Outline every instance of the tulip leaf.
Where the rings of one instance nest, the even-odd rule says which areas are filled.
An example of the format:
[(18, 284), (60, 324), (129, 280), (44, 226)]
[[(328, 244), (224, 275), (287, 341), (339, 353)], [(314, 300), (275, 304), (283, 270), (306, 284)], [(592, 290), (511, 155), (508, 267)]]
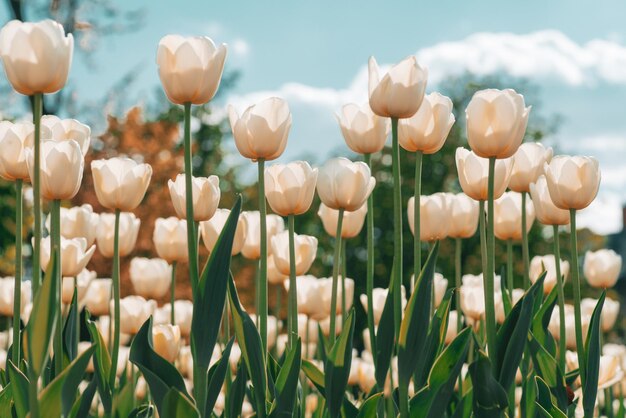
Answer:
[(197, 372), (206, 373), (209, 367), (214, 348), (220, 328), (226, 299), (227, 285), (230, 273), (231, 253), (235, 234), (241, 209), (242, 199), (239, 194), (229, 215), (212, 252), (199, 279), (194, 301), (191, 328), (191, 348), (194, 360), (194, 366)]
[(160, 403), (162, 408), (156, 407), (159, 412), (159, 416), (164, 417), (175, 417), (196, 418), (200, 418), (200, 415), (193, 403), (188, 397), (188, 396), (182, 393), (175, 387), (171, 387), (165, 394)]
[(301, 339), (298, 337), (294, 347), (290, 347), (287, 352), (284, 361), (276, 379), (275, 389), (276, 395), (269, 417), (274, 418), (279, 418), (281, 417), (288, 418), (292, 417), (293, 411), (296, 404), (296, 400), (298, 389), (298, 381), (301, 363)]
[[(387, 296), (379, 322), (376, 335), (376, 347), (371, 347), (375, 352), (376, 359), (375, 364), (375, 378), (379, 389), (384, 387), (394, 350), (395, 334), (394, 311), (394, 302), (393, 297), (395, 289), (395, 280), (390, 280)], [(394, 277), (393, 268), (392, 266), (392, 272), (390, 277)]]
[(45, 411), (47, 416), (67, 416), (73, 407), (76, 397), (78, 386), (82, 380), (86, 368), (92, 356), (96, 349), (96, 345), (92, 345), (73, 361), (62, 371), (57, 375), (53, 381), (48, 384), (38, 396), (41, 411)]
[(301, 368), (305, 375), (322, 395), (325, 396), (325, 380), (324, 373), (313, 363), (308, 360), (304, 359), (302, 362)]
[(209, 417), (211, 414), (223, 385), (227, 370), (230, 366), (229, 360), (231, 351), (234, 341), (234, 337), (232, 337), (226, 345), (222, 353), (221, 359), (212, 366), (208, 373), (208, 387), (205, 408), (205, 412), (204, 416)]
[(262, 418), (266, 416), (266, 405), (265, 401), (267, 389), (267, 376), (261, 340), (260, 336), (254, 323), (248, 314), (241, 305), (232, 275), (228, 282), (229, 288), (228, 294), (230, 303), (234, 329), (248, 373), (252, 381), (257, 408), (256, 412), (258, 417)]
[(544, 301), (540, 308), (534, 316), (532, 324), (532, 331), (536, 339), (554, 358), (557, 354), (555, 341), (548, 329), (549, 323), (555, 306), (557, 301), (557, 294), (558, 290), (556, 285)]
[(225, 405), (225, 412), (224, 417), (240, 417), (243, 403), (246, 389), (247, 376), (247, 372), (245, 364), (243, 360), (241, 360), (238, 365), (235, 380), (233, 381), (227, 394)]
[(382, 391), (381, 393), (377, 393), (372, 395), (368, 398), (364, 402), (359, 410), (358, 414), (356, 418), (368, 418), (375, 417), (379, 402), (383, 395)]
[(77, 319), (77, 313), (78, 309), (77, 300), (77, 290), (75, 287), (68, 315), (63, 328), (63, 350), (66, 358), (64, 360), (70, 363), (76, 358), (78, 349), (78, 338), (77, 329), (79, 325)]
[(599, 376), (601, 349), (600, 334), (601, 315), (606, 296), (606, 290), (604, 290), (601, 295), (591, 317), (589, 328), (585, 344), (586, 362), (586, 368), (585, 381), (583, 384), (583, 408), (586, 416), (592, 416), (595, 406)]
[(454, 391), (454, 387), (460, 373), (469, 349), (469, 343), (472, 337), (472, 332), (470, 328), (466, 328), (458, 334), (449, 346), (445, 348), (435, 362), (428, 377), (427, 385), (422, 389), (411, 399), (410, 406), (410, 414), (411, 418), (434, 418), (444, 416), (450, 399)]
[(76, 400), (69, 416), (69, 418), (87, 418), (89, 415), (89, 411), (91, 407), (93, 399), (97, 390), (98, 386), (98, 381), (94, 377), (89, 383), (85, 389)]
[(132, 411), (131, 412), (128, 418), (150, 418), (155, 417), (154, 406), (150, 404), (144, 404), (139, 406)]
[(57, 318), (56, 309), (59, 304), (58, 285), (60, 279), (57, 273), (58, 255), (54, 252), (47, 267), (42, 284), (32, 304), (33, 308), (26, 329), (27, 348), (29, 365), (32, 369), (35, 376), (40, 377), (47, 364), (50, 344), (57, 324)]
[(330, 418), (338, 418), (344, 398), (351, 366), (352, 356), (352, 349), (355, 321), (354, 308), (352, 308), (342, 328), (342, 331), (329, 352), (325, 364), (325, 395)]
[(89, 314), (87, 314), (87, 327), (90, 334), (91, 341), (96, 347), (93, 359), (95, 380), (97, 380), (98, 390), (105, 412), (110, 412), (112, 407), (112, 388), (110, 387), (108, 378), (110, 374), (111, 364), (111, 359), (107, 349), (107, 347), (95, 323), (89, 319)]
[[(157, 354), (154, 350), (152, 344), (152, 317), (150, 317), (142, 326), (134, 338), (131, 345), (129, 358), (130, 362), (136, 365), (142, 373), (150, 389), (151, 394), (160, 416), (176, 416), (165, 413), (163, 408), (165, 399), (171, 390), (175, 390), (177, 394), (181, 394), (190, 399), (191, 398), (187, 391), (186, 386), (182, 377), (176, 368), (168, 361)], [(179, 404), (175, 395), (170, 395), (175, 405)]]
[(568, 399), (565, 379), (556, 360), (552, 355), (535, 337), (533, 333), (530, 333), (528, 342), (535, 372), (550, 389), (552, 393), (558, 401), (558, 405), (560, 409), (565, 410), (569, 404)]
[(23, 372), (17, 368), (11, 360), (7, 360), (8, 367), (7, 367), (12, 389), (13, 399), (16, 413), (18, 418), (22, 418), (27, 416), (29, 411), (29, 380)]
[(478, 349), (476, 359), (469, 367), (469, 372), (471, 377), (473, 389), (473, 410), (475, 418), (490, 418), (496, 416), (501, 416), (502, 412), (505, 411), (508, 405), (508, 398), (507, 393), (494, 376), (491, 364), (486, 354), (482, 351)]
[(134, 393), (135, 385), (131, 384), (130, 380), (126, 379), (128, 373), (123, 373), (120, 379), (119, 387), (114, 398), (113, 405), (113, 409), (119, 417), (131, 415), (130, 414), (134, 407)]
[(567, 418), (567, 415), (555, 404), (555, 400), (547, 383), (539, 376), (535, 376), (535, 380), (537, 387), (536, 405), (537, 409), (543, 416), (551, 418)]
[[(407, 388), (410, 380), (418, 365), (419, 358), (424, 357), (431, 316), (432, 291), (439, 244), (438, 240), (431, 251), (415, 285), (415, 289), (408, 301), (400, 327), (398, 346), (398, 380), (400, 388)], [(420, 366), (418, 373), (424, 373)], [(425, 365), (423, 360), (419, 366)]]
[(3, 388), (0, 392), (0, 417), (12, 417), (13, 396), (12, 389), (12, 385), (9, 383), (3, 386)]
[(494, 369), (497, 377), (502, 387), (507, 392), (513, 383), (520, 363), (529, 332), (535, 304), (535, 298), (542, 289), (545, 272), (539, 278), (514, 306), (501, 327), (498, 331), (496, 342), (498, 346), (496, 364)]
[(453, 413), (452, 418), (470, 418), (472, 414), (473, 388), (470, 388), (457, 403), (454, 414)]
[(506, 317), (510, 313), (512, 306), (512, 295), (508, 291), (508, 283), (513, 280), (513, 277), (508, 277), (506, 270), (503, 266), (501, 269), (500, 278), (501, 276), (500, 284), (502, 299), (503, 306)]

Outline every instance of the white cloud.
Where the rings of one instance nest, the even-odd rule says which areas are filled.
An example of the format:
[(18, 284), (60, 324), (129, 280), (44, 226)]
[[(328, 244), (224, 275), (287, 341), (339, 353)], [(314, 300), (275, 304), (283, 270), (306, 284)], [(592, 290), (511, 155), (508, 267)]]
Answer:
[(244, 57), (248, 55), (250, 48), (248, 43), (245, 39), (238, 38), (233, 41), (232, 42), (231, 48), (234, 53), (239, 56)]

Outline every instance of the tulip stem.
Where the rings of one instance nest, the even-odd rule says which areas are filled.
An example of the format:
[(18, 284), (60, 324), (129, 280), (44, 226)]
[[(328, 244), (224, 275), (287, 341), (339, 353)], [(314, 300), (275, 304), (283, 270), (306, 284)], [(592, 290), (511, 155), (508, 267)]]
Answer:
[(528, 192), (522, 192), (521, 195), (522, 204), (521, 213), (522, 244), (522, 250), (524, 269), (524, 288), (527, 289), (531, 286), (529, 275), (529, 247), (528, 243), (527, 220), (527, 214), (526, 205)]
[[(462, 242), (461, 238), (455, 238), (455, 294), (456, 304), (457, 320), (456, 327), (457, 325), (456, 333), (460, 332), (462, 325), (461, 295), (462, 275)], [(463, 380), (460, 373), (458, 381), (459, 388), (459, 392), (462, 397), (462, 384)]]
[(191, 282), (192, 291), (195, 299), (199, 279), (198, 266), (198, 258), (196, 232), (194, 219), (193, 198), (193, 188), (192, 184), (193, 176), (191, 133), (191, 103), (184, 103), (184, 153), (185, 175), (185, 191), (187, 234), (189, 269), (189, 274)]
[(170, 296), (171, 316), (170, 314), (171, 321), (171, 325), (175, 325), (176, 324), (175, 319), (175, 302), (176, 276), (176, 272), (177, 262), (173, 260), (172, 265), (171, 283), (170, 290)]
[(23, 183), (23, 179), (17, 179), (15, 183), (16, 199), (15, 256), (15, 277), (14, 294), (13, 317), (13, 339), (12, 358), (15, 365), (20, 365), (20, 332), (21, 310), (22, 263), (22, 238), (23, 234), (22, 217), (22, 204), (23, 200), (22, 195)]
[(421, 272), (421, 227), (420, 223), (421, 213), (421, 180), (422, 168), (423, 154), (420, 150), (415, 153), (416, 158), (415, 167), (414, 203), (414, 211), (413, 215), (414, 223), (414, 274), (412, 286), (412, 290), (415, 288), (415, 284)]
[(394, 255), (392, 271), (393, 271), (393, 279), (395, 282), (393, 299), (394, 301), (394, 321), (396, 340), (399, 336), (400, 326), (402, 314), (401, 300), (402, 274), (403, 267), (402, 236), (402, 206), (401, 183), (400, 160), (400, 153), (398, 139), (398, 118), (391, 117), (392, 133), (392, 163), (393, 185), (394, 226)]
[(33, 182), (34, 222), (34, 227), (33, 264), (32, 290), (33, 296), (37, 295), (41, 280), (41, 269), (40, 265), (41, 243), (42, 228), (41, 219), (42, 216), (41, 211), (40, 174), (40, 142), (41, 130), (40, 126), (43, 104), (43, 93), (37, 93), (33, 95), (33, 112), (34, 134), (34, 166), (32, 184)]
[(55, 267), (57, 270), (53, 273), (58, 276), (58, 285), (56, 291), (58, 292), (59, 302), (57, 308), (57, 326), (55, 329), (55, 334), (53, 346), (54, 348), (54, 371), (55, 375), (59, 375), (63, 368), (63, 337), (62, 333), (63, 325), (63, 321), (61, 297), (62, 283), (62, 276), (61, 244), (60, 221), (60, 200), (55, 199), (51, 201), (51, 237), (52, 255), (51, 260), (56, 257), (57, 263)]
[(485, 201), (480, 200), (479, 203), (479, 221), (480, 237), (481, 259), (481, 265), (483, 273), (486, 271), (486, 261), (487, 257), (486, 240), (485, 215)]
[[(373, 190), (367, 200), (367, 223), (366, 227), (367, 231), (367, 252), (366, 275), (367, 314), (367, 320), (370, 343), (372, 353), (376, 353), (375, 330), (373, 298), (374, 278), (374, 269), (375, 265), (374, 254), (374, 209)], [(371, 154), (365, 154), (365, 162), (372, 170)], [(374, 364), (376, 364), (376, 356), (374, 356)]]
[(298, 334), (297, 286), (296, 275), (295, 237), (295, 216), (291, 213), (288, 217), (289, 247), (289, 261), (290, 265), (288, 305), (288, 320), (289, 334), (288, 338), (290, 347), (293, 348), (296, 342)]
[[(112, 364), (109, 377), (109, 385), (111, 389), (115, 388), (116, 371), (119, 353), (120, 337), (120, 288), (119, 255), (119, 238), (120, 210), (116, 208), (115, 213), (114, 240), (113, 263), (112, 277), (114, 312), (113, 347), (112, 345), (111, 364)], [(111, 322), (109, 319), (109, 327), (111, 326)]]
[(39, 395), (38, 386), (38, 377), (35, 373), (31, 371), (29, 375), (29, 418), (40, 418), (39, 410), (38, 393)]
[(335, 244), (333, 264), (333, 275), (331, 296), (330, 319), (330, 347), (332, 347), (335, 341), (336, 319), (337, 295), (338, 279), (341, 244), (342, 239), (341, 236), (344, 210), (343, 208), (338, 211), (337, 228), (335, 238)]
[(571, 231), (570, 235), (571, 243), (572, 279), (574, 298), (575, 328), (577, 353), (578, 355), (579, 373), (581, 378), (582, 387), (584, 387), (586, 380), (586, 363), (584, 343), (582, 328), (581, 299), (579, 272), (578, 260), (577, 243), (576, 218), (576, 209), (570, 209), (570, 225)]
[[(267, 352), (267, 326), (268, 306), (267, 295), (268, 291), (267, 270), (267, 260), (268, 256), (267, 241), (266, 206), (265, 187), (265, 160), (261, 158), (258, 161), (258, 192), (260, 220), (260, 243), (259, 280), (257, 284), (259, 295), (259, 303), (257, 315), (260, 315), (260, 330), (263, 352), (265, 356)], [(295, 255), (293, 260), (295, 261)]]
[(511, 239), (508, 239), (506, 244), (507, 248), (507, 269), (506, 282), (506, 286), (508, 293), (508, 295), (512, 302), (512, 297), (514, 285), (513, 272), (513, 244)]
[(345, 285), (346, 285), (347, 270), (346, 251), (346, 240), (342, 240), (341, 261), (342, 268), (341, 287), (342, 291), (341, 298), (341, 316), (342, 326), (345, 322), (346, 316), (346, 306), (347, 304), (346, 299), (346, 295), (345, 293), (346, 289)]
[(489, 357), (494, 368), (497, 360), (496, 330), (496, 326), (494, 296), (494, 282), (495, 260), (494, 211), (494, 187), (495, 157), (490, 157), (489, 162), (488, 192), (487, 229), (486, 243), (487, 249), (487, 261), (486, 270), (483, 275), (484, 285), (485, 311), (485, 316), (488, 351)]
[(566, 361), (565, 355), (566, 351), (566, 327), (565, 318), (563, 278), (561, 274), (560, 261), (560, 249), (558, 225), (553, 225), (553, 242), (555, 263), (555, 267), (557, 283), (557, 290), (559, 309), (560, 330), (559, 339), (559, 366), (562, 373), (565, 369)]

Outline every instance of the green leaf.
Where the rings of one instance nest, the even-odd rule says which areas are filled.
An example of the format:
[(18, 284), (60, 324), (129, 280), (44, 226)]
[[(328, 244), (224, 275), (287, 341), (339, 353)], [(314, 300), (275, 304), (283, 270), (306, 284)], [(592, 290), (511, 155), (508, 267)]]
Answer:
[(230, 387), (230, 391), (227, 394), (225, 405), (225, 412), (224, 417), (240, 417), (244, 399), (247, 379), (247, 372), (246, 367), (243, 361), (240, 361), (238, 366), (236, 375), (234, 380)]
[(348, 316), (343, 326), (341, 333), (328, 354), (328, 357), (325, 363), (325, 392), (328, 409), (330, 414), (330, 418), (338, 418), (344, 398), (351, 366), (352, 356), (352, 347), (355, 321), (353, 308)]
[(26, 417), (29, 411), (29, 381), (22, 371), (17, 368), (11, 360), (7, 360), (8, 368), (8, 372), (12, 388), (13, 399), (15, 408), (18, 418)]
[(258, 416), (262, 418), (266, 416), (266, 406), (265, 401), (267, 389), (267, 379), (265, 361), (262, 348), (261, 338), (257, 331), (255, 324), (241, 305), (232, 276), (229, 281), (229, 298), (233, 320), (233, 324), (235, 332), (247, 370), (253, 385), (255, 399), (257, 406), (256, 412)]
[(107, 347), (94, 321), (89, 320), (89, 315), (87, 312), (87, 326), (90, 336), (92, 342), (96, 347), (93, 359), (95, 380), (97, 381), (98, 390), (105, 412), (110, 412), (112, 407), (112, 388), (110, 387), (108, 378), (110, 374), (111, 364), (111, 359), (107, 349)]
[[(385, 383), (394, 351), (395, 334), (394, 311), (394, 303), (393, 296), (395, 289), (395, 282), (391, 279), (385, 303), (377, 329), (376, 336), (376, 347), (371, 349), (375, 351), (376, 362), (375, 360), (375, 376), (378, 388), (384, 388)], [(391, 277), (394, 277), (393, 268), (392, 269)]]
[(214, 348), (220, 328), (226, 297), (227, 285), (230, 273), (231, 251), (241, 209), (242, 199), (239, 194), (201, 275), (199, 280), (194, 302), (191, 329), (191, 348), (193, 355), (196, 372), (206, 372), (209, 367)]
[(567, 415), (556, 406), (554, 402), (555, 400), (552, 395), (550, 389), (545, 381), (539, 376), (535, 376), (535, 380), (537, 387), (537, 394), (536, 401), (537, 409), (543, 414), (547, 414), (546, 417), (555, 418), (567, 418)]
[[(439, 245), (438, 240), (432, 249), (415, 285), (415, 290), (408, 301), (400, 327), (398, 346), (398, 379), (400, 388), (406, 388), (418, 364), (418, 359), (424, 354), (431, 315), (432, 290)], [(421, 375), (422, 370), (418, 370)]]
[(223, 351), (220, 360), (212, 366), (208, 373), (208, 387), (205, 408), (205, 415), (203, 416), (209, 417), (215, 405), (224, 382), (227, 370), (230, 366), (229, 360), (231, 351), (234, 341), (234, 337), (229, 340), (229, 341)]
[(13, 398), (12, 387), (11, 383), (6, 384), (0, 392), (0, 417), (11, 417), (12, 415)]
[(538, 312), (534, 316), (531, 329), (538, 342), (555, 358), (557, 353), (556, 344), (554, 339), (548, 328), (552, 313), (556, 304), (558, 292), (557, 286), (555, 286), (550, 293), (541, 306)]
[(73, 361), (76, 357), (78, 353), (78, 346), (77, 329), (79, 325), (77, 321), (77, 313), (78, 309), (77, 300), (77, 290), (75, 287), (73, 294), (72, 300), (67, 318), (64, 325), (63, 332), (63, 344), (64, 354), (66, 355), (69, 362)]
[(161, 402), (161, 408), (156, 407), (161, 417), (175, 417), (196, 418), (200, 418), (200, 415), (191, 400), (186, 395), (182, 393), (175, 387), (171, 387), (165, 394), (165, 395)]
[(509, 294), (507, 286), (509, 281), (513, 279), (513, 277), (508, 277), (506, 269), (502, 266), (500, 276), (501, 277), (500, 284), (502, 299), (503, 306), (505, 314), (505, 316), (509, 314), (511, 310), (512, 306), (512, 295)]
[(118, 417), (124, 417), (130, 415), (134, 407), (134, 392), (135, 386), (131, 382), (132, 380), (121, 381), (122, 379), (120, 379), (119, 386), (114, 398), (113, 405), (113, 409)]
[(376, 413), (378, 406), (379, 402), (383, 395), (382, 391), (381, 393), (377, 393), (370, 396), (362, 405), (356, 418), (367, 418), (376, 417)]
[(558, 401), (558, 405), (562, 410), (566, 409), (569, 403), (567, 395), (566, 383), (564, 377), (556, 360), (539, 342), (535, 337), (533, 333), (530, 333), (528, 342), (535, 372), (549, 387), (551, 391)]
[(49, 348), (52, 340), (52, 336), (57, 325), (57, 321), (56, 308), (60, 302), (58, 292), (58, 284), (60, 279), (57, 274), (56, 266), (58, 263), (56, 252), (54, 252), (49, 263), (41, 286), (32, 304), (33, 308), (25, 331), (27, 344), (27, 349), (29, 364), (32, 369), (35, 376), (39, 377), (46, 366), (48, 359)]
[(427, 385), (421, 390), (411, 399), (410, 408), (410, 414), (411, 418), (423, 418), (430, 417), (435, 418), (444, 416), (451, 397), (454, 391), (454, 387), (460, 373), (469, 349), (469, 343), (472, 337), (470, 328), (466, 328), (458, 334), (452, 342), (441, 354), (436, 360), (430, 372)]
[(94, 377), (89, 383), (85, 389), (80, 395), (80, 396), (75, 402), (71, 412), (69, 416), (71, 418), (87, 418), (89, 415), (89, 413), (93, 399), (98, 387), (98, 381)]
[[(142, 373), (150, 389), (151, 394), (160, 416), (176, 416), (174, 415), (168, 415), (163, 408), (165, 399), (172, 389), (175, 389), (177, 394), (180, 393), (190, 400), (191, 398), (187, 391), (186, 386), (182, 377), (178, 371), (171, 363), (160, 356), (154, 350), (152, 344), (152, 316), (143, 325), (132, 341), (129, 358), (131, 363), (135, 364)], [(172, 402), (176, 401), (175, 405), (178, 405), (176, 395), (171, 395), (173, 398)]]
[(601, 314), (606, 295), (606, 290), (604, 290), (601, 295), (591, 317), (587, 338), (585, 345), (585, 352), (587, 357), (586, 366), (587, 369), (583, 389), (583, 405), (585, 416), (592, 416), (594, 409), (596, 400), (599, 374), (601, 350), (600, 337), (600, 328)]
[(470, 418), (472, 414), (473, 388), (470, 388), (458, 402), (456, 405), (456, 408), (451, 418)]
[(133, 410), (129, 416), (129, 418), (150, 418), (155, 416), (154, 413), (154, 407), (150, 404), (145, 404), (139, 406)]
[(491, 364), (486, 354), (482, 351), (477, 351), (477, 358), (469, 367), (469, 372), (471, 377), (473, 389), (473, 411), (476, 418), (490, 418), (496, 416), (500, 416), (507, 407), (508, 403), (507, 393), (493, 375)]
[(276, 393), (274, 403), (270, 415), (271, 418), (277, 418), (281, 417), (288, 418), (292, 417), (296, 401), (296, 397), (298, 389), (298, 380), (300, 371), (301, 359), (301, 341), (298, 337), (295, 346), (288, 349), (286, 356), (276, 380), (275, 389)]
[(301, 368), (305, 375), (322, 395), (325, 396), (325, 380), (324, 373), (313, 363), (308, 360), (303, 359)]

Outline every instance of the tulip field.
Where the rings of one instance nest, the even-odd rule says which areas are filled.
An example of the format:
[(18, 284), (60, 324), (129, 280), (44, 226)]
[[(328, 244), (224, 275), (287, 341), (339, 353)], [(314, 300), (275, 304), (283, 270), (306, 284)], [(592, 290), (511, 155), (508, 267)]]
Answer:
[[(361, 104), (346, 103), (335, 117), (353, 158), (336, 157), (314, 168), (308, 161), (276, 162), (289, 145), (292, 116), (287, 102), (278, 96), (262, 100), (239, 113), (232, 105), (226, 109), (236, 150), (257, 169), (257, 201), (245, 203), (255, 210), (243, 211), (243, 197), (230, 189), (232, 207), (221, 207), (220, 178), (193, 176), (192, 108), (213, 101), (220, 84), (228, 49), (206, 37), (165, 36), (158, 44), (155, 67), (168, 100), (184, 112), (181, 143), (184, 148), (184, 171), (167, 183), (175, 216), (155, 220), (152, 257), (133, 257), (129, 269), (133, 294), (122, 298), (120, 257), (133, 256), (141, 221), (134, 213), (152, 185), (153, 168), (138, 157), (116, 156), (84, 163), (91, 144), (91, 128), (76, 120), (43, 114), (42, 97), (64, 89), (72, 63), (74, 38), (52, 19), (35, 23), (13, 20), (0, 30), (0, 56), (8, 81), (16, 92), (32, 99), (32, 121), (0, 121), (0, 177), (15, 184), (16, 214), (15, 276), (1, 279), (0, 313), (10, 321), (1, 338), (0, 417), (162, 417), (355, 418), (378, 417), (626, 417), (626, 346), (605, 342), (619, 315), (619, 302), (606, 296), (619, 277), (622, 259), (612, 250), (580, 253), (575, 216), (597, 197), (602, 171), (594, 157), (560, 155), (538, 142), (524, 140), (531, 108), (514, 89), (477, 90), (464, 111), (464, 120), (455, 120), (452, 99), (436, 92), (425, 93), (429, 74), (412, 55), (383, 72), (373, 57), (369, 61), (369, 102)], [(373, 160), (390, 143), (391, 149), (393, 244), (394, 254), (389, 277), (378, 277), (374, 213), (379, 210)], [(467, 142), (454, 155), (461, 194), (443, 190), (426, 196), (422, 191), (423, 163), (441, 150), (454, 124), (463, 124)], [(318, 255), (318, 238), (295, 231), (297, 218), (315, 211), (326, 234), (334, 238), (330, 277), (318, 278), (308, 274)], [(230, 259), (240, 254), (258, 264), (253, 303), (243, 304), (238, 292), (237, 269)], [(361, 234), (366, 238), (365, 277), (347, 278), (345, 241)], [(90, 204), (67, 207), (82, 187), (84, 171), (90, 170), (98, 203), (107, 210), (97, 214)], [(462, 271), (463, 241), (480, 236), (481, 274)], [(401, 148), (415, 156), (412, 196), (401, 194)], [(543, 225), (552, 253), (531, 254), (528, 235), (532, 224)], [(110, 277), (100, 278), (87, 268), (96, 250), (110, 261)], [(278, 286), (287, 290), (286, 311), (269, 305), (268, 289)], [(183, 264), (192, 298), (184, 299), (176, 293), (176, 270)], [(440, 259), (454, 260), (454, 277), (444, 277), (437, 266)], [(583, 298), (581, 281), (598, 290), (599, 299)], [(33, 218), (25, 219), (26, 190), (31, 188)], [(411, 269), (404, 264), (403, 243), (412, 244)], [(496, 262), (496, 244), (506, 249), (506, 266)], [(523, 266), (521, 277), (515, 278), (514, 262)], [(441, 249), (443, 240), (454, 242), (450, 251)], [(26, 257), (31, 258), (32, 273), (23, 268)], [(32, 231), (32, 241), (22, 242), (25, 230)], [(560, 236), (568, 238), (563, 260)], [(513, 254), (513, 245), (521, 247), (521, 259)], [(24, 246), (32, 245), (32, 253), (22, 254)], [(407, 221), (412, 235), (402, 234)]]

